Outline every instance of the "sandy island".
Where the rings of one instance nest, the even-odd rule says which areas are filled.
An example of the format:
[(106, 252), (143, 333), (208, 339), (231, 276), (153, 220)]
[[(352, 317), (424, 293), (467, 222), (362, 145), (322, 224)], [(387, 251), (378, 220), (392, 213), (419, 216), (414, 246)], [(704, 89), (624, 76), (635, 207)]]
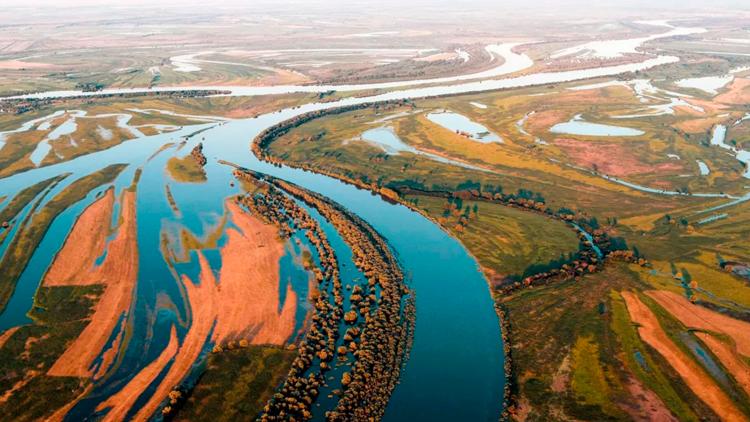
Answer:
[[(134, 420), (144, 421), (151, 417), (173, 388), (179, 384), (188, 373), (208, 341), (219, 343), (230, 340), (243, 338), (250, 339), (252, 344), (283, 344), (294, 332), (297, 295), (288, 287), (283, 307), (279, 313), (279, 288), (280, 260), (284, 253), (284, 246), (278, 234), (278, 227), (267, 224), (245, 212), (233, 203), (227, 203), (232, 221), (238, 229), (231, 228), (227, 230), (227, 242), (221, 250), (222, 267), (217, 278), (204, 255), (198, 251), (198, 257), (201, 270), (199, 284), (195, 284), (187, 276), (183, 276), (191, 317), (191, 325), (174, 357), (174, 361), (149, 400), (135, 415)], [(120, 397), (136, 397), (148, 387), (151, 372), (159, 373), (170, 361), (161, 357), (144, 369), (115, 396)], [(128, 411), (121, 406), (113, 409), (117, 414)], [(108, 401), (99, 406), (101, 411), (112, 404)]]
[[(58, 359), (48, 371), (48, 375), (61, 376), (90, 377), (94, 375), (93, 363), (103, 351), (108, 359), (100, 365), (107, 367), (117, 354), (103, 350), (112, 333), (117, 327), (121, 317), (127, 314), (132, 302), (138, 273), (135, 192), (125, 191), (122, 196), (122, 207), (121, 224), (114, 239), (106, 246), (106, 241), (114, 205), (114, 191), (110, 190), (82, 213), (44, 280), (44, 286), (103, 284), (105, 288), (85, 329)], [(106, 251), (106, 256), (100, 266), (96, 266), (96, 259)], [(98, 368), (97, 375), (105, 373), (107, 368)], [(119, 341), (115, 341), (113, 347), (119, 346)]]

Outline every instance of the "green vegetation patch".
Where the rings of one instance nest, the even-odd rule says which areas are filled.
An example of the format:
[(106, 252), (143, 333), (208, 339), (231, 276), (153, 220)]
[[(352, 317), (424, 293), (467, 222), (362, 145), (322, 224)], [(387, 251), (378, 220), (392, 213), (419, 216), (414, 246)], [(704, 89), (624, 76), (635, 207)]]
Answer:
[(207, 368), (192, 391), (189, 397), (173, 419), (180, 421), (220, 421), (253, 420), (283, 380), (289, 369), (297, 352), (279, 348), (260, 346), (251, 346), (211, 354), (208, 359)]
[(449, 202), (444, 198), (431, 197), (419, 195), (406, 198), (442, 224), (464, 244), (493, 278), (513, 276), (519, 278), (548, 270), (546, 263), (563, 259), (569, 254), (577, 252), (579, 247), (579, 240), (572, 228), (561, 222), (535, 213), (524, 211), (495, 203), (454, 200)]
[[(497, 298), (507, 308), (510, 321), (512, 362), (519, 401), (526, 404), (531, 420), (554, 420), (570, 418), (585, 420), (631, 420), (635, 411), (641, 414), (654, 405), (644, 397), (641, 390), (633, 387), (635, 381), (657, 395), (667, 409), (681, 420), (692, 420), (715, 416), (686, 386), (661, 356), (641, 342), (622, 299), (616, 291), (649, 288), (626, 264), (611, 263), (602, 271), (576, 280), (519, 291), (511, 295)], [(664, 327), (676, 333), (673, 327)]]
[(201, 183), (207, 180), (206, 174), (204, 168), (194, 159), (189, 155), (182, 158), (174, 157), (170, 158), (167, 163), (167, 170), (172, 179), (178, 182), (185, 183)]
[(585, 336), (580, 336), (576, 341), (571, 352), (573, 369), (572, 374), (571, 385), (573, 392), (579, 400), (605, 408), (610, 406), (609, 398), (611, 393), (605, 377), (599, 357), (599, 347), (590, 334)]
[(54, 377), (45, 375), (48, 370), (65, 350), (68, 344), (80, 334), (85, 327), (95, 302), (101, 294), (102, 286), (64, 286), (62, 287), (41, 287), (36, 297), (35, 305), (30, 314), (35, 323), (31, 325), (22, 326), (11, 336), (0, 350), (0, 396), (7, 394), (11, 389), (15, 389), (9, 401), (0, 408), (0, 420), (12, 421), (33, 421), (43, 419), (58, 409), (72, 401), (84, 391), (87, 383), (80, 379), (72, 377)]

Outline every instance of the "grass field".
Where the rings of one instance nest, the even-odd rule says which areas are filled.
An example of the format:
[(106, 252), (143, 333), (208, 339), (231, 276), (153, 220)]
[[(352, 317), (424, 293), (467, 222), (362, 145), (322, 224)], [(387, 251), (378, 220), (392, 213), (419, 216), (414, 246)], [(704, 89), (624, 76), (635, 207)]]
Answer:
[(196, 421), (200, 420), (233, 421), (239, 418), (252, 418), (260, 412), (277, 387), (283, 381), (297, 353), (279, 348), (260, 346), (248, 346), (209, 355), (206, 369), (196, 386), (174, 416), (173, 421)]
[[(682, 420), (695, 420), (715, 417), (698, 396), (683, 384), (670, 365), (661, 355), (642, 342), (618, 292), (624, 290), (639, 290), (646, 287), (640, 279), (639, 271), (621, 264), (608, 266), (603, 272), (576, 281), (522, 291), (499, 299), (509, 311), (512, 330), (512, 355), (517, 368), (519, 403), (518, 414), (524, 414), (532, 420), (567, 417), (589, 420), (622, 420), (647, 417), (653, 419), (670, 413)], [(676, 337), (685, 330), (668, 315), (654, 307), (665, 325), (665, 329)]]
[(173, 157), (168, 160), (166, 167), (167, 171), (171, 178), (177, 182), (184, 183), (201, 183), (207, 180), (205, 172), (203, 168), (194, 158), (189, 155), (181, 158), (177, 157)]
[[(461, 204), (449, 203), (446, 199), (424, 196), (406, 196), (407, 201), (416, 201), (417, 206), (425, 211), (462, 242), (481, 264), (489, 279), (500, 280), (509, 277), (518, 279), (539, 272), (536, 268), (565, 256), (578, 251), (579, 243), (577, 235), (570, 227), (559, 221), (549, 219), (539, 215), (488, 202), (461, 201)], [(461, 209), (456, 209), (459, 204)]]
[(30, 314), (35, 324), (22, 326), (16, 330), (0, 349), (0, 395), (10, 395), (12, 400), (0, 407), (0, 416), (3, 420), (30, 421), (44, 419), (50, 416), (58, 409), (73, 401), (86, 390), (88, 384), (86, 380), (70, 377), (52, 377), (44, 374), (65, 350), (67, 346), (85, 327), (93, 305), (101, 292), (101, 286), (86, 286), (84, 287), (66, 287), (40, 288), (35, 299), (35, 305)]

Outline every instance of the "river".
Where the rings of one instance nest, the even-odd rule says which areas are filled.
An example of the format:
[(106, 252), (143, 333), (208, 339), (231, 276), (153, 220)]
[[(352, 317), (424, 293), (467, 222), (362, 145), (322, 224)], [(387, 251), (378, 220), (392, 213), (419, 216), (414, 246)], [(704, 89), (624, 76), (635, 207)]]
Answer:
[[(388, 240), (403, 267), (416, 294), (417, 315), (413, 348), (401, 380), (390, 402), (386, 420), (447, 417), (451, 419), (496, 420), (499, 416), (503, 387), (503, 360), (501, 336), (488, 285), (476, 263), (458, 242), (427, 219), (403, 206), (391, 204), (370, 193), (322, 175), (260, 162), (249, 151), (249, 141), (266, 127), (306, 111), (332, 105), (314, 104), (295, 110), (286, 110), (252, 119), (231, 121), (221, 125), (210, 124), (184, 128), (179, 132), (136, 139), (106, 150), (52, 166), (38, 168), (0, 180), (0, 192), (13, 193), (35, 182), (60, 173), (73, 172), (72, 180), (112, 163), (126, 162), (132, 165), (115, 183), (120, 189), (129, 184), (136, 167), (144, 167), (138, 190), (138, 240), (141, 253), (136, 303), (131, 325), (134, 334), (124, 353), (123, 364), (90, 398), (79, 403), (69, 417), (85, 417), (98, 403), (116, 390), (114, 386), (126, 380), (156, 357), (167, 342), (171, 324), (180, 320), (184, 311), (178, 306), (159, 306), (159, 295), (170, 297), (171, 302), (179, 304), (180, 293), (159, 253), (160, 232), (168, 220), (174, 219), (164, 198), (163, 186), (167, 181), (163, 170), (168, 153), (149, 160), (149, 156), (162, 145), (201, 128), (212, 128), (200, 134), (204, 141), (204, 152), (210, 160), (207, 166), (208, 183), (194, 185), (171, 184), (173, 193), (182, 211), (180, 223), (199, 231), (203, 216), (221, 214), (224, 198), (238, 192), (238, 188), (230, 188), (231, 168), (217, 163), (215, 158), (224, 158), (243, 166), (293, 182), (331, 198), (366, 220)], [(62, 244), (75, 218), (94, 198), (93, 194), (58, 218), (34, 255), (0, 321), (0, 330), (28, 322), (26, 315), (43, 273)], [(153, 322), (146, 317), (150, 308), (157, 317)], [(70, 180), (55, 189), (59, 192)]]
[[(316, 103), (248, 119), (186, 127), (174, 133), (138, 138), (106, 150), (54, 165), (33, 169), (0, 180), (0, 191), (9, 196), (37, 181), (66, 172), (74, 174), (54, 190), (59, 191), (75, 179), (113, 163), (129, 163), (129, 167), (114, 183), (120, 190), (129, 184), (136, 168), (143, 167), (143, 175), (138, 187), (137, 210), (140, 267), (134, 312), (127, 324), (133, 329), (131, 339), (125, 343), (120, 366), (84, 400), (74, 407), (67, 418), (76, 419), (88, 416), (93, 408), (157, 356), (166, 345), (170, 327), (184, 317), (180, 289), (159, 253), (160, 231), (172, 223), (184, 224), (200, 233), (205, 222), (215, 220), (222, 211), (225, 198), (240, 191), (230, 185), (232, 168), (217, 163), (219, 158), (295, 183), (336, 201), (364, 219), (386, 238), (402, 265), (410, 285), (416, 293), (416, 322), (413, 347), (400, 381), (388, 405), (384, 420), (459, 420), (496, 421), (500, 415), (504, 381), (503, 370), (504, 358), (499, 324), (488, 285), (477, 264), (460, 243), (424, 217), (401, 205), (389, 203), (370, 193), (326, 176), (259, 161), (249, 150), (249, 142), (265, 128), (306, 112), (374, 101), (427, 97), (562, 82), (635, 71), (678, 61), (676, 57), (660, 56), (639, 63), (563, 72), (540, 73), (512, 78), (408, 89), (360, 98), (351, 98), (324, 104)], [(28, 322), (26, 317), (42, 275), (62, 243), (77, 214), (94, 199), (95, 192), (60, 216), (53, 224), (23, 275), (7, 308), (0, 316), (0, 330)], [(170, 183), (183, 215), (173, 216), (164, 197), (164, 184), (168, 182), (163, 170), (168, 153), (148, 159), (159, 147), (199, 129), (208, 129), (187, 143), (186, 150), (201, 139), (209, 162), (206, 168), (208, 183), (190, 185)], [(294, 92), (319, 92), (332, 89), (344, 91), (346, 87), (289, 86), (285, 87), (215, 87), (230, 90), (232, 95), (258, 95)], [(72, 92), (36, 94), (33, 99), (83, 95)], [(166, 91), (175, 88), (155, 88), (154, 91)], [(142, 92), (135, 89), (118, 92)], [(177, 335), (184, 336), (184, 328)]]

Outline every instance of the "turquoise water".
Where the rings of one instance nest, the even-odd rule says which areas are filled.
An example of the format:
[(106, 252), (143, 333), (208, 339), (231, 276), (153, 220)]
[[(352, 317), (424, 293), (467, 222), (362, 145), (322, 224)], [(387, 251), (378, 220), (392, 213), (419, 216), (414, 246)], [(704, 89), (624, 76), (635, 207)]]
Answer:
[[(395, 99), (424, 97), (562, 82), (639, 70), (677, 61), (676, 57), (660, 56), (640, 63), (574, 71), (531, 74), (512, 78), (405, 90), (323, 104), (312, 104), (263, 116), (253, 120), (235, 121), (205, 132), (205, 151), (209, 159), (207, 184), (171, 187), (184, 215), (181, 222), (200, 233), (204, 222), (212, 220), (222, 210), (224, 198), (238, 190), (230, 188), (231, 173), (229, 168), (216, 164), (215, 159), (222, 158), (291, 181), (332, 198), (364, 218), (388, 240), (402, 264), (416, 295), (417, 314), (414, 345), (400, 383), (391, 400), (385, 416), (386, 420), (498, 420), (504, 383), (502, 346), (499, 326), (487, 284), (476, 264), (459, 243), (423, 217), (402, 206), (390, 204), (371, 194), (323, 176), (259, 162), (249, 151), (249, 141), (264, 128), (304, 112), (337, 106)], [(79, 177), (114, 163), (130, 163), (129, 173), (144, 165), (144, 177), (139, 186), (137, 211), (139, 248), (141, 259), (136, 301), (126, 323), (134, 330), (131, 338), (123, 344), (119, 367), (98, 385), (92, 395), (74, 408), (68, 419), (81, 420), (97, 403), (122, 386), (140, 368), (151, 362), (167, 344), (170, 326), (177, 324), (180, 338), (185, 334), (184, 311), (178, 284), (157, 249), (160, 230), (175, 221), (164, 197), (163, 161), (146, 159), (165, 143), (210, 125), (203, 125), (168, 134), (135, 140), (61, 164), (32, 170), (0, 180), (0, 193), (11, 195), (33, 183), (66, 171), (73, 173), (57, 190)], [(34, 254), (34, 265), (25, 272), (9, 306), (0, 317), (0, 329), (23, 323), (40, 279), (50, 260), (62, 243), (76, 212), (72, 210), (68, 221), (61, 217), (52, 225), (60, 225), (59, 230), (50, 230), (42, 248)], [(232, 95), (258, 95), (287, 92), (318, 92), (328, 87), (286, 87), (232, 88)], [(132, 179), (123, 174), (115, 183), (119, 190)], [(68, 92), (35, 95), (39, 97), (80, 94)], [(77, 207), (79, 213), (88, 202), (83, 200)], [(152, 391), (147, 390), (139, 403)]]
[[(310, 105), (297, 110), (287, 110), (250, 120), (233, 121), (223, 125), (202, 125), (185, 128), (178, 132), (129, 141), (105, 151), (84, 156), (61, 164), (35, 169), (0, 180), (0, 192), (14, 193), (33, 182), (67, 171), (74, 173), (58, 189), (82, 176), (112, 163), (124, 162), (132, 164), (115, 182), (118, 191), (131, 183), (134, 170), (140, 166), (143, 170), (137, 193), (137, 213), (140, 260), (135, 302), (125, 324), (132, 334), (123, 344), (118, 366), (97, 385), (91, 395), (76, 406), (67, 417), (71, 421), (89, 416), (97, 404), (122, 387), (138, 370), (152, 361), (167, 344), (171, 326), (176, 325), (180, 339), (187, 332), (185, 306), (180, 285), (159, 251), (161, 233), (182, 224), (200, 236), (223, 214), (225, 197), (239, 192), (239, 187), (230, 187), (232, 169), (215, 161), (219, 158), (287, 180), (324, 195), (341, 204), (368, 222), (386, 238), (401, 263), (416, 294), (416, 322), (413, 349), (387, 410), (385, 420), (497, 420), (501, 411), (503, 381), (503, 357), (499, 323), (486, 281), (474, 261), (458, 242), (422, 216), (403, 206), (388, 203), (370, 193), (322, 175), (260, 162), (249, 151), (250, 140), (264, 128), (302, 112), (326, 106)], [(24, 273), (10, 304), (0, 317), (0, 327), (4, 328), (28, 322), (25, 318), (42, 275), (61, 246), (76, 216), (94, 199), (92, 195), (58, 218)], [(179, 151), (185, 155), (200, 137), (209, 163), (206, 167), (209, 182), (201, 184), (182, 184), (171, 181), (165, 176), (164, 165), (175, 150), (166, 150), (152, 159), (148, 159), (160, 146), (197, 130), (210, 128)], [(183, 215), (175, 217), (163, 193), (167, 182)], [(192, 276), (197, 273), (194, 255), (192, 261), (178, 266), (175, 270)], [(206, 251), (214, 269), (221, 265), (214, 253)], [(338, 254), (347, 255), (342, 245), (334, 245)]]
[(483, 143), (502, 142), (502, 139), (497, 135), (489, 131), (485, 126), (473, 121), (467, 117), (453, 112), (444, 111), (442, 112), (428, 113), (427, 118), (434, 123), (454, 132), (460, 132), (468, 134), (470, 139)]
[[(248, 134), (253, 135), (264, 122), (260, 120), (230, 123), (205, 133), (207, 138), (219, 141), (204, 143), (207, 157), (220, 153), (245, 158), (239, 164), (292, 182), (322, 194), (341, 204), (364, 219), (386, 238), (402, 265), (416, 293), (416, 324), (413, 348), (408, 362), (386, 412), (385, 420), (498, 420), (504, 383), (502, 344), (498, 320), (487, 284), (476, 263), (459, 243), (427, 219), (403, 206), (386, 202), (371, 193), (321, 175), (283, 167), (279, 168), (260, 162), (254, 156), (246, 154)], [(244, 139), (237, 144), (231, 139)]]

